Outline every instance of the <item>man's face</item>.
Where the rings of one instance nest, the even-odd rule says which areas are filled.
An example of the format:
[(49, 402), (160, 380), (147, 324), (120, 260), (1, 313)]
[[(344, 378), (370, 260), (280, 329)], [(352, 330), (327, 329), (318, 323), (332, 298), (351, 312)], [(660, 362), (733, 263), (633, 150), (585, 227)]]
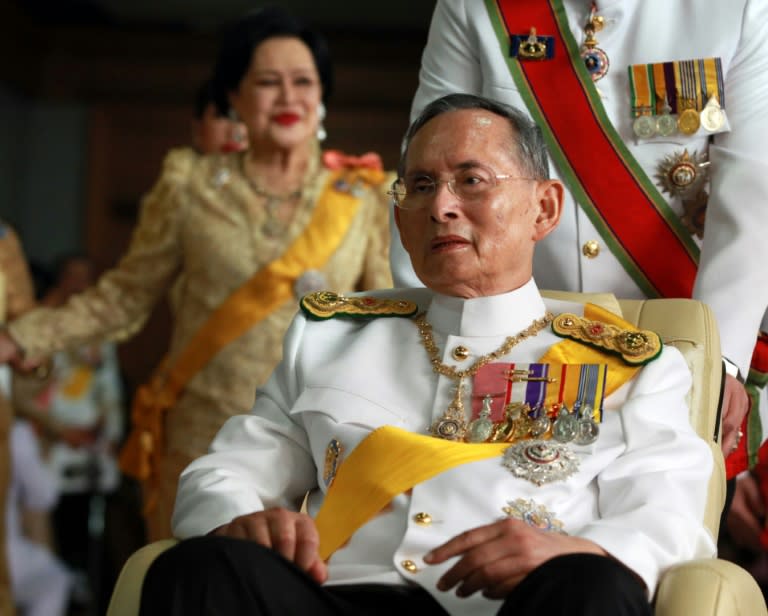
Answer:
[(426, 176), (437, 181), (449, 180), (459, 174), (470, 181), (474, 170), (484, 177), (508, 174), (511, 178), (497, 181), (496, 186), (476, 200), (469, 202), (454, 195), (445, 182), (437, 185), (434, 195), (428, 198), (423, 208), (414, 210), (397, 209), (395, 213), (403, 244), (410, 256), (415, 273), (426, 286), (441, 293), (463, 297), (474, 297), (500, 294), (520, 287), (531, 278), (534, 245), (555, 227), (559, 218), (562, 199), (562, 186), (556, 181), (524, 179), (529, 175), (517, 163), (511, 127), (507, 119), (483, 110), (474, 109), (448, 112), (434, 118), (424, 125), (411, 141), (406, 158), (405, 178), (410, 184), (414, 178)]

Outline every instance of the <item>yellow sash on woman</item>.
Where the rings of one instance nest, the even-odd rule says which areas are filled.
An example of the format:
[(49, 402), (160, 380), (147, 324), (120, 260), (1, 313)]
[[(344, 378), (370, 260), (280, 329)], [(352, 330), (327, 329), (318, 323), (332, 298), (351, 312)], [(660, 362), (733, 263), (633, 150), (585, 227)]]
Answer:
[[(384, 426), (375, 430), (360, 443), (340, 466), (315, 519), (320, 538), (319, 555), (324, 559), (328, 558), (347, 541), (362, 526), (371, 519), (395, 497), (416, 485), (456, 466), (500, 455), (511, 443), (469, 443), (449, 441), (430, 436), (412, 433), (392, 426)], [(626, 364), (620, 357), (567, 338), (551, 347), (536, 363), (547, 363), (608, 364), (605, 396), (609, 395), (634, 376), (640, 366)], [(608, 323), (625, 329), (636, 330), (634, 326), (606, 310), (592, 304), (585, 304), (584, 315), (586, 319)]]
[(280, 257), (266, 265), (236, 290), (211, 314), (171, 365), (165, 359), (149, 382), (137, 389), (132, 409), (132, 431), (120, 455), (120, 467), (126, 474), (150, 483), (145, 508), (149, 512), (156, 503), (157, 464), (164, 446), (164, 415), (176, 402), (187, 384), (220, 350), (243, 334), (293, 297), (293, 286), (298, 277), (308, 270), (322, 268), (336, 251), (346, 235), (359, 209), (361, 199), (334, 187), (341, 180), (350, 186), (358, 179), (370, 184), (380, 184), (385, 177), (383, 172), (369, 169), (343, 169), (331, 173), (318, 200), (308, 225)]

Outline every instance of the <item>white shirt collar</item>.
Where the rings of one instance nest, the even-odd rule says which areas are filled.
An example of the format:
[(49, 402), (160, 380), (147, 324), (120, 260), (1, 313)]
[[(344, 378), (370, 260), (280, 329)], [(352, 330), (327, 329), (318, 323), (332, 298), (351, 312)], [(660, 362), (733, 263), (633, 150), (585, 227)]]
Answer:
[(512, 291), (498, 295), (469, 299), (435, 294), (427, 311), (427, 319), (435, 330), (447, 334), (473, 337), (511, 335), (529, 326), (533, 320), (543, 317), (547, 309), (534, 280), (530, 279), (526, 284)]

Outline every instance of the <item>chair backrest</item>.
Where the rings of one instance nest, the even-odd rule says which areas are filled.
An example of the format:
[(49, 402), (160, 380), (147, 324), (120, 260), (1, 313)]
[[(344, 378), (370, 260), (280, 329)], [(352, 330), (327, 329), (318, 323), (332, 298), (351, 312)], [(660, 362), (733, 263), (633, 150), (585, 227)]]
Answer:
[(722, 380), (722, 365), (719, 336), (714, 316), (708, 306), (696, 300), (680, 299), (618, 300), (611, 294), (598, 294), (543, 291), (545, 297), (585, 303), (590, 302), (610, 310), (640, 328), (655, 331), (660, 335), (664, 343), (676, 347), (684, 356), (692, 372), (693, 384), (688, 396), (690, 422), (697, 433), (710, 444), (714, 462), (714, 470), (710, 480), (705, 522), (714, 537), (718, 536), (721, 513), (725, 502), (725, 466), (719, 443), (719, 414)]

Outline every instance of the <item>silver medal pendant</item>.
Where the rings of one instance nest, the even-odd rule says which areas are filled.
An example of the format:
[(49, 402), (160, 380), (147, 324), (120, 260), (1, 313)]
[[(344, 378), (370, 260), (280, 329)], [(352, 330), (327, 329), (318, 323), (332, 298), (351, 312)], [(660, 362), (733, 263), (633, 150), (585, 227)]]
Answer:
[(527, 480), (539, 486), (543, 484), (566, 479), (577, 471), (579, 466), (578, 459), (568, 447), (562, 444), (547, 440), (527, 440), (513, 445), (504, 451), (502, 463), (516, 477)]

